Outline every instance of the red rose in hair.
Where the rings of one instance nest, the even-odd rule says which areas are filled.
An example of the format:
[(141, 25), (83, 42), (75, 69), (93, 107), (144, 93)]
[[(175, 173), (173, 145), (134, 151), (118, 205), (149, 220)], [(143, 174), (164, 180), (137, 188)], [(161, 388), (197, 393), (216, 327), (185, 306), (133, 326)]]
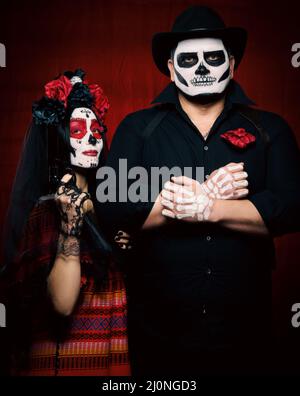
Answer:
[(234, 146), (238, 147), (239, 148), (244, 148), (255, 141), (256, 137), (250, 133), (248, 132), (243, 128), (239, 128), (237, 129), (228, 131), (222, 134), (221, 137), (229, 142)]
[(59, 100), (63, 102), (64, 102), (64, 106), (66, 107), (67, 103), (67, 99), (73, 87), (69, 79), (65, 76), (60, 76), (58, 79), (51, 81), (45, 85), (45, 95), (49, 98)]
[(103, 122), (105, 118), (105, 116), (109, 108), (109, 104), (108, 99), (104, 94), (103, 90), (101, 88), (98, 84), (92, 84), (88, 86), (91, 94), (94, 98), (94, 106), (97, 113)]

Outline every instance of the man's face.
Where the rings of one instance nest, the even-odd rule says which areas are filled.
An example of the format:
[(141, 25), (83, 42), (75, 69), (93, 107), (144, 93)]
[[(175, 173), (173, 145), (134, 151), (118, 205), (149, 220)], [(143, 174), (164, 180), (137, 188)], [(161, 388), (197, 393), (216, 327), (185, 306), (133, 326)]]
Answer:
[(71, 163), (72, 165), (84, 168), (90, 168), (97, 167), (99, 162), (99, 157), (103, 147), (103, 141), (100, 132), (101, 128), (94, 113), (90, 109), (82, 107), (83, 108), (76, 108), (72, 113), (70, 121), (70, 143), (75, 152), (71, 154)]
[(229, 57), (222, 40), (213, 38), (195, 38), (179, 42), (175, 51), (173, 64), (174, 68), (174, 80), (177, 87), (189, 96), (205, 95), (223, 93), (231, 78), (230, 64)]

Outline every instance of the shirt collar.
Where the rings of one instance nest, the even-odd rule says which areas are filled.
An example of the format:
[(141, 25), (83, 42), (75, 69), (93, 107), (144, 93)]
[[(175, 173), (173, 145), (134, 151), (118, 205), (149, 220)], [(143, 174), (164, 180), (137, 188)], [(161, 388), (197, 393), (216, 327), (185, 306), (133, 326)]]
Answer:
[[(239, 84), (232, 79), (229, 85), (226, 99), (226, 103), (225, 107), (231, 107), (230, 105), (234, 104), (251, 105), (255, 104), (245, 93)], [(150, 103), (153, 104), (168, 104), (166, 103), (177, 105), (175, 106), (180, 106), (180, 102), (179, 102), (177, 89), (176, 85), (172, 82)]]

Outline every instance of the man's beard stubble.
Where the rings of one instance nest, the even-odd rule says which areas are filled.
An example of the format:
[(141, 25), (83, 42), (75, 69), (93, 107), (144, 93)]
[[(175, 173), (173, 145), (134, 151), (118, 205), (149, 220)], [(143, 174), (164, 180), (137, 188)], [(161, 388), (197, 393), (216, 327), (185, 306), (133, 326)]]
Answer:
[(203, 105), (212, 104), (217, 102), (224, 98), (227, 94), (230, 84), (228, 84), (223, 92), (219, 93), (205, 94), (201, 94), (193, 96), (187, 94), (180, 89), (181, 88), (176, 87), (178, 91), (183, 96), (189, 101), (195, 104), (199, 104)]

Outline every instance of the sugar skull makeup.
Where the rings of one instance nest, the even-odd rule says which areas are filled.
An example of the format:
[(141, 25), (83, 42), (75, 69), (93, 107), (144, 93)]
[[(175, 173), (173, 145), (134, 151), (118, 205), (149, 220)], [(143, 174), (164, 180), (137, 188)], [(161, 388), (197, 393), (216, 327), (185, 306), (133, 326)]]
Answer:
[(218, 94), (224, 91), (230, 80), (230, 72), (229, 57), (222, 40), (213, 38), (199, 38), (186, 40), (179, 42), (174, 54), (174, 61), (175, 83), (178, 88), (186, 94), (190, 96)]
[(72, 112), (70, 122), (70, 142), (71, 146), (74, 150), (74, 153), (71, 153), (71, 164), (78, 167), (87, 168), (97, 167), (99, 162), (99, 157), (103, 147), (103, 141), (101, 135), (102, 128), (99, 124), (95, 115), (92, 110), (83, 107), (81, 108), (77, 108)]

